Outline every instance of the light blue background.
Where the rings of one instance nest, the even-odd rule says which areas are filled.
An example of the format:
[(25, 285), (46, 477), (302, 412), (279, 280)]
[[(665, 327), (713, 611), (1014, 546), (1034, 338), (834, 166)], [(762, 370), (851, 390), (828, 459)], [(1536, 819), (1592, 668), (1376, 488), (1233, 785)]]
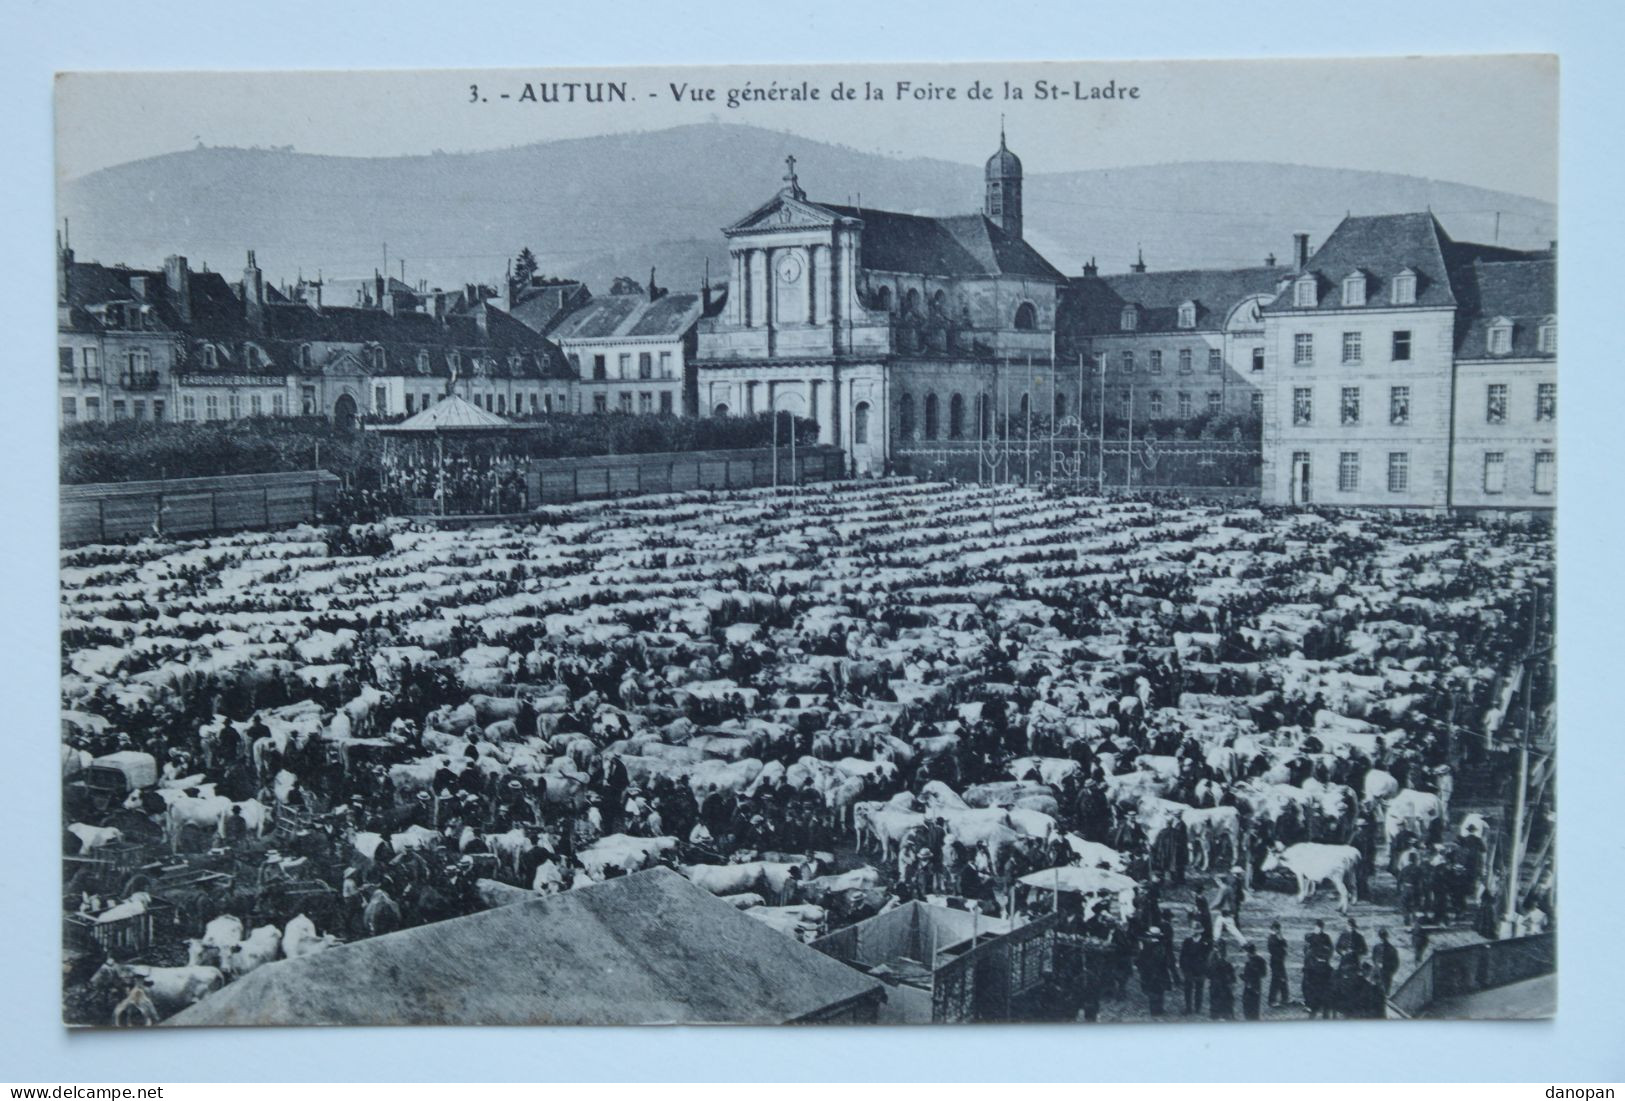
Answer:
[[(1025, 2), (683, 3), (466, 4), (399, 0), (386, 4), (170, 0), (148, 4), (6, 0), (0, 24), (5, 186), (0, 294), (7, 336), (3, 538), (9, 577), (3, 593), (4, 749), (0, 762), (0, 1079), (46, 1082), (205, 1080), (771, 1078), (1260, 1079), (1465, 1079), (1575, 1081), (1625, 1078), (1622, 843), (1618, 523), (1621, 341), (1620, 147), (1625, 134), (1619, 5), (1520, 0), (1054, 4)], [(1562, 301), (1563, 355), (1561, 603), (1563, 862), (1560, 1019), (1555, 1023), (1462, 1023), (893, 1030), (354, 1030), (70, 1035), (57, 1024), (58, 974), (54, 395), (53, 376), (51, 73), (65, 69), (482, 67), (644, 63), (1295, 56), (1558, 51), (1563, 63)], [(1237, 107), (1236, 127), (1263, 127), (1292, 104), (1286, 100)]]

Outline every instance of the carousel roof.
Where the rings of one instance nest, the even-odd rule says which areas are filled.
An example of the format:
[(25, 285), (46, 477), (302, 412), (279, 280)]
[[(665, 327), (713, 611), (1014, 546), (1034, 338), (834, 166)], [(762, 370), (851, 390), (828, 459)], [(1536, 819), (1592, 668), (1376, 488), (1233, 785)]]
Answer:
[(512, 422), (485, 410), (457, 395), (450, 395), (402, 422), (388, 425), (368, 425), (369, 430), (391, 433), (405, 433), (510, 429), (516, 427)]

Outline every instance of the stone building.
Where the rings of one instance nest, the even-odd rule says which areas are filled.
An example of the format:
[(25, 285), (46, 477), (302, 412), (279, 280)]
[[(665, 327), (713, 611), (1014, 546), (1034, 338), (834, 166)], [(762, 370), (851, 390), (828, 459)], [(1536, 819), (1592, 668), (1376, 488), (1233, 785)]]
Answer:
[[(1148, 273), (1142, 256), (1127, 273), (1101, 276), (1092, 260), (1081, 278), (1071, 280), (1063, 301), (1060, 340), (1063, 362), (1082, 354), (1088, 367), (1081, 408), (1086, 421), (1098, 416), (1101, 393), (1105, 394), (1107, 414), (1116, 419), (1132, 418), (1138, 423), (1192, 420), (1198, 417), (1262, 415), (1265, 332), (1263, 312), (1293, 273), (1270, 260), (1259, 267), (1227, 270), (1180, 270)], [(1062, 391), (1056, 396), (1059, 415), (1080, 409)]]
[(250, 250), (240, 282), (228, 282), (220, 273), (191, 270), (184, 256), (170, 256), (159, 271), (78, 263), (65, 245), (58, 260), (60, 422), (66, 423), (125, 419), (203, 421), (289, 415), (324, 416), (343, 423), (408, 415), (452, 391), (485, 408), (509, 416), (542, 412), (550, 403), (567, 409), (573, 378), (559, 348), (494, 305), (495, 293), (471, 286), (460, 292), (408, 293), (404, 285), (376, 277), (376, 293), (359, 306), (325, 306), (319, 281), (278, 289), (268, 283)]
[(653, 275), (642, 294), (615, 294), (589, 299), (550, 323), (548, 333), (563, 352), (576, 379), (574, 412), (609, 412), (673, 415), (695, 415), (698, 399), (694, 362), (698, 341), (697, 329), (702, 317), (715, 315), (725, 299), (713, 299), (709, 285), (700, 293), (671, 293), (655, 285)]
[(982, 213), (937, 217), (813, 201), (801, 187), (792, 156), (783, 188), (765, 204), (725, 230), (732, 267), (726, 309), (700, 322), (696, 376), (699, 408), (713, 413), (754, 413), (777, 409), (818, 421), (820, 442), (841, 446), (857, 473), (881, 472), (895, 451), (917, 440), (974, 439), (1004, 410), (1015, 411), (1031, 389), (1048, 403), (1049, 371), (1031, 372), (1026, 364), (1051, 361), (1058, 296), (1066, 279), (1023, 239), (1022, 165), (1001, 136), (999, 150), (987, 161)]
[[(1443, 507), (1481, 505), (1486, 494), (1504, 503), (1541, 503), (1534, 491), (1536, 451), (1550, 455), (1551, 426), (1535, 420), (1543, 392), (1555, 411), (1555, 308), (1550, 255), (1453, 241), (1431, 213), (1346, 217), (1273, 302), (1265, 307), (1262, 499), (1268, 503)], [(1515, 494), (1509, 469), (1515, 461), (1527, 468), (1528, 489)], [(1522, 404), (1517, 418), (1510, 413), (1514, 387)], [(1490, 354), (1488, 341), (1504, 342), (1506, 351)], [(1554, 472), (1555, 455), (1542, 460)]]

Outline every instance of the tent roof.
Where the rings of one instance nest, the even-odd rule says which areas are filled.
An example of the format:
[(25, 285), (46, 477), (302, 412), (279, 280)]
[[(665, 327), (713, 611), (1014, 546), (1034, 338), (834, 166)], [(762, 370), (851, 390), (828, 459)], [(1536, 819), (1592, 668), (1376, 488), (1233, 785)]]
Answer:
[(401, 432), (474, 431), (508, 429), (518, 427), (511, 422), (476, 406), (460, 396), (451, 394), (404, 421), (390, 425), (368, 425), (369, 430), (391, 433)]
[(785, 1023), (879, 993), (881, 984), (744, 914), (669, 869), (657, 868), (591, 886), (343, 945), (315, 955), (265, 965), (170, 1019), (172, 1025), (490, 1024)]
[(1021, 877), (1020, 882), (1031, 887), (1083, 894), (1120, 893), (1133, 890), (1137, 886), (1136, 881), (1129, 876), (1102, 868), (1091, 868), (1076, 866), (1061, 866), (1030, 873)]

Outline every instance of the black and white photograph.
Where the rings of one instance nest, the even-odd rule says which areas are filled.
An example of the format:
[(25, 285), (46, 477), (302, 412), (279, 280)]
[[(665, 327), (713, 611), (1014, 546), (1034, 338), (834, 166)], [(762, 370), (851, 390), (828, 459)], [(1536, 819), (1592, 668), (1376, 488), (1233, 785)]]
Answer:
[(988, 62), (579, 69), (63, 72), (55, 84), (61, 800), (61, 845), (61, 1022), (75, 1029), (283, 1025), (1076, 1024), (1548, 1018), (1556, 1013), (1557, 60), (1536, 53), (1342, 60)]

